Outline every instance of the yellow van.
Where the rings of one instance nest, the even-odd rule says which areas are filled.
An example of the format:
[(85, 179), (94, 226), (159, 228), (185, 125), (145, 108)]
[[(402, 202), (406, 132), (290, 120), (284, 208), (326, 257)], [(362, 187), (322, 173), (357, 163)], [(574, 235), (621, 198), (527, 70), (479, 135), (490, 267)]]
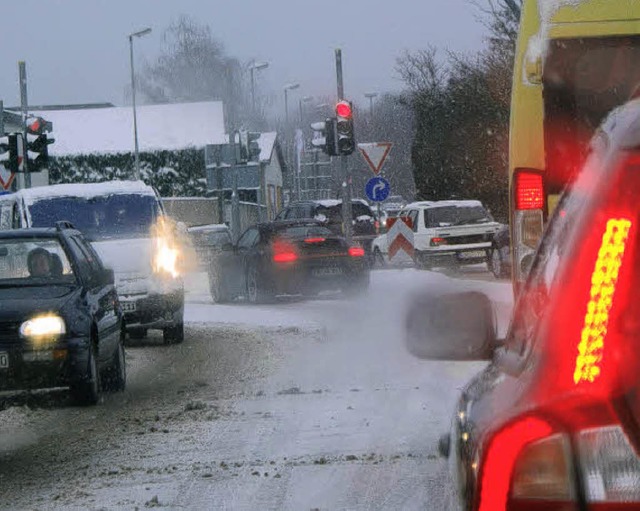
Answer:
[(610, 111), (640, 92), (640, 0), (524, 0), (514, 68), (510, 129), (510, 144), (509, 155), (511, 232), (514, 282), (516, 287), (525, 277), (544, 225), (561, 192), (583, 161), (593, 132)]

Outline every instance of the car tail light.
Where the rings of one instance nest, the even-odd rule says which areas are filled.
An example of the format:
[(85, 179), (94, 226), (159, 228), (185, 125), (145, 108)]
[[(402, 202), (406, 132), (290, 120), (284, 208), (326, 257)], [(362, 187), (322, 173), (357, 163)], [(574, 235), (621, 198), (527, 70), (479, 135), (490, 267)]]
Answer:
[[(587, 503), (616, 504), (626, 503), (628, 509), (640, 509), (640, 460), (630, 444), (622, 429), (618, 425), (582, 431), (578, 436), (577, 446)], [(603, 510), (619, 508), (602, 505)]]
[(524, 282), (529, 271), (537, 245), (542, 236), (545, 202), (543, 177), (541, 172), (531, 169), (517, 169), (514, 175), (513, 198), (515, 209), (513, 219), (514, 271), (516, 282)]
[(348, 250), (349, 256), (354, 257), (363, 257), (365, 256), (365, 252), (363, 248), (359, 247), (355, 246), (357, 247), (350, 247)]
[(297, 252), (295, 248), (291, 243), (279, 240), (278, 240), (273, 243), (273, 254), (272, 258), (275, 263), (289, 263), (297, 261), (298, 257)]
[(542, 174), (538, 171), (525, 169), (518, 169), (514, 177), (515, 181), (515, 210), (534, 210), (538, 209), (542, 210), (544, 207), (544, 190)]
[(447, 245), (448, 243), (447, 239), (439, 237), (433, 237), (435, 238), (431, 238), (430, 243), (431, 246), (434, 246)]
[(326, 241), (326, 239), (321, 237), (315, 237), (311, 238), (304, 239), (305, 243), (312, 244), (322, 243)]

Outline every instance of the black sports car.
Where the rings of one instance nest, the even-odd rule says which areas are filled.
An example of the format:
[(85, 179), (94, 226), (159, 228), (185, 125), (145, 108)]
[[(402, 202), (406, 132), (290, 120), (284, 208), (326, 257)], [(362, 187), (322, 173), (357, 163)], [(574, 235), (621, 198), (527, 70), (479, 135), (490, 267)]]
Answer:
[(235, 245), (227, 245), (209, 269), (210, 287), (214, 299), (221, 304), (239, 296), (246, 296), (250, 303), (267, 301), (276, 295), (285, 294), (314, 294), (323, 290), (339, 289), (346, 293), (362, 291), (369, 286), (369, 272), (363, 247), (349, 246), (344, 238), (334, 233), (317, 221), (298, 220), (294, 221), (277, 221), (258, 224), (247, 229)]
[(123, 318), (115, 288), (113, 271), (104, 268), (99, 257), (81, 233), (65, 222), (59, 222), (56, 228), (26, 229), (0, 232), (0, 390), (17, 390), (69, 386), (73, 400), (80, 404), (96, 404), (102, 389), (123, 390), (126, 382)]

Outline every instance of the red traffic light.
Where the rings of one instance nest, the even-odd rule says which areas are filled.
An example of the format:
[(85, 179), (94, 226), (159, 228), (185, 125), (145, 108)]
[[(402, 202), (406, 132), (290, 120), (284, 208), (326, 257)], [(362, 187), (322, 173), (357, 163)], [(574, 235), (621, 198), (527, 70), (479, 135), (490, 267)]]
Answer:
[(352, 109), (350, 103), (346, 101), (340, 101), (336, 104), (336, 108), (335, 108), (337, 116), (345, 118), (349, 118), (352, 117)]
[(44, 119), (40, 117), (36, 117), (33, 121), (27, 124), (27, 133), (34, 135), (40, 135), (44, 133), (52, 130), (52, 124)]

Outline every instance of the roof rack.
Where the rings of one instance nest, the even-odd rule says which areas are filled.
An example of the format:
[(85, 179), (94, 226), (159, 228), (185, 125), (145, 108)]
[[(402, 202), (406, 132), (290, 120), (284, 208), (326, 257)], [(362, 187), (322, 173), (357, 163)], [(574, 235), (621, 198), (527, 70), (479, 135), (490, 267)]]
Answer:
[(67, 229), (76, 229), (74, 225), (69, 221), (64, 220), (62, 221), (57, 221), (55, 224), (56, 230), (61, 231)]

